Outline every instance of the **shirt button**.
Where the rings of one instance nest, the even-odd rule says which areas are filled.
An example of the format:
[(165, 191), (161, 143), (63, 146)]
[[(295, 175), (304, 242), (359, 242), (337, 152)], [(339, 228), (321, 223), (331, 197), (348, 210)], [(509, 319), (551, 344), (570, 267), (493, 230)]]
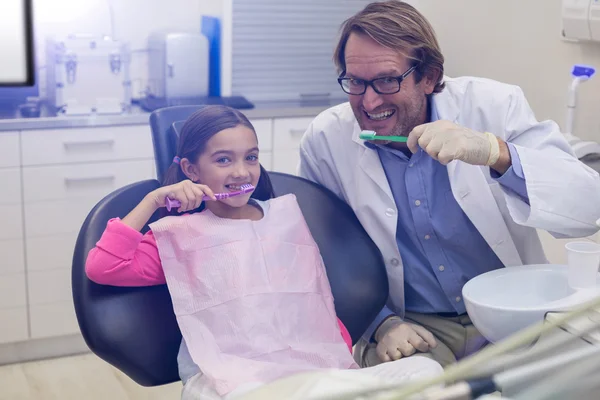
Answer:
[(394, 258), (392, 259), (390, 260), (392, 261), (390, 261), (393, 266), (398, 266), (400, 263), (398, 259)]
[(415, 203), (416, 206), (420, 206), (421, 205), (421, 201), (420, 200), (416, 200)]
[(410, 167), (412, 168), (414, 165), (414, 163), (410, 163), (409, 166)]
[(392, 208), (388, 208), (385, 213), (387, 215), (385, 216), (392, 217), (395, 213), (395, 212)]
[(461, 300), (462, 300), (460, 296), (457, 296), (459, 297), (455, 297), (457, 298), (455, 299), (458, 304)]
[(443, 272), (445, 269), (446, 268), (442, 265), (440, 265), (438, 269), (439, 269), (440, 272)]
[(429, 240), (431, 238), (430, 235), (425, 235), (424, 238), (425, 240)]

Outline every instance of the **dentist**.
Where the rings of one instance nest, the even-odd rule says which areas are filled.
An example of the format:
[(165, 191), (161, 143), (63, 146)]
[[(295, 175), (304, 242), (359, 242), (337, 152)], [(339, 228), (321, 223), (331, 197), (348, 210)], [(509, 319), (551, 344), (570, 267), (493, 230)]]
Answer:
[[(370, 366), (422, 352), (445, 366), (481, 348), (486, 342), (469, 320), (461, 294), (463, 284), (477, 275), (503, 267), (547, 262), (536, 229), (546, 230), (557, 237), (580, 237), (594, 234), (598, 229), (594, 222), (600, 217), (600, 180), (598, 174), (577, 160), (554, 121), (537, 121), (520, 88), (486, 79), (467, 77), (452, 79), (443, 75), (443, 58), (434, 31), (426, 19), (409, 4), (395, 0), (371, 4), (344, 23), (334, 59), (340, 73), (339, 84), (349, 96), (349, 102), (323, 111), (310, 125), (301, 142), (299, 175), (329, 188), (350, 205), (385, 259), (389, 284), (389, 300), (356, 347), (355, 359), (362, 366)], [(408, 137), (408, 143), (365, 142), (358, 137), (362, 129), (376, 131), (378, 135), (400, 135)]]

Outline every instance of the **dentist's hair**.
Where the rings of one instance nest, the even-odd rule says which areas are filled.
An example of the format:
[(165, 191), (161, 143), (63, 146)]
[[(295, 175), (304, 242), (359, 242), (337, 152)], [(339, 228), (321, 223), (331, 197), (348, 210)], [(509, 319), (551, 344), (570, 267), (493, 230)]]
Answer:
[(375, 2), (368, 5), (361, 11), (348, 19), (342, 24), (340, 38), (333, 57), (339, 73), (344, 73), (346, 69), (345, 58), (345, 47), (349, 37), (352, 32), (365, 34), (384, 47), (396, 50), (414, 61), (413, 65), (417, 65), (415, 79), (417, 83), (425, 76), (432, 76), (436, 83), (433, 93), (440, 93), (443, 89), (444, 59), (434, 31), (427, 19), (412, 6), (406, 2), (395, 0), (380, 2)]
[[(176, 154), (180, 159), (187, 158), (190, 162), (195, 164), (200, 156), (205, 150), (207, 142), (215, 135), (223, 130), (243, 126), (250, 129), (256, 134), (254, 127), (244, 114), (237, 110), (223, 105), (208, 105), (201, 108), (190, 116), (183, 125), (178, 141)], [(266, 200), (275, 197), (269, 175), (261, 164), (260, 169), (260, 177), (254, 192), (250, 197), (260, 200)], [(166, 173), (163, 186), (171, 185), (179, 182), (188, 179), (178, 163), (173, 162)]]

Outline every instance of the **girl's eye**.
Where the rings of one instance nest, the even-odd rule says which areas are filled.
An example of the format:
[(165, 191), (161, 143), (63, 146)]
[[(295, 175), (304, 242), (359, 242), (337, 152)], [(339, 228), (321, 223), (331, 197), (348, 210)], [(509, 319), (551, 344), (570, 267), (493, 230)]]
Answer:
[(229, 158), (225, 157), (224, 157), (217, 159), (216, 162), (219, 163), (226, 163), (230, 161)]
[(248, 161), (256, 161), (258, 160), (258, 156), (256, 155), (249, 155), (247, 158)]

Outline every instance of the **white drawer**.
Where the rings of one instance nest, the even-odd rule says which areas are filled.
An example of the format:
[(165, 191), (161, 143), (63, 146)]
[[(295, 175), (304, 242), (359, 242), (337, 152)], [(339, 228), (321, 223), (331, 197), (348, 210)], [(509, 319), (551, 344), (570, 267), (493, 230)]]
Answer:
[(98, 202), (96, 198), (80, 198), (74, 201), (68, 199), (25, 204), (25, 217), (26, 241), (31, 238), (61, 234), (78, 234), (83, 222), (91, 210)]
[(299, 152), (296, 148), (296, 150), (276, 150), (273, 155), (273, 170), (277, 172), (287, 173), (295, 176), (300, 158)]
[(0, 275), (0, 309), (7, 308), (21, 307), (27, 305), (26, 292), (25, 277), (25, 273), (18, 273), (14, 274), (4, 274)]
[(269, 151), (273, 148), (272, 129), (272, 119), (256, 119), (254, 120), (250, 120), (256, 132), (258, 140), (259, 148), (261, 151)]
[(275, 151), (279, 150), (296, 149), (299, 147), (300, 141), (308, 127), (314, 118), (275, 118), (273, 124), (273, 139), (274, 143), (273, 147)]
[(110, 193), (119, 188), (138, 181), (153, 178), (153, 170), (154, 160), (139, 160), (108, 163), (95, 163), (75, 165), (61, 165), (38, 167), (23, 167), (24, 200), (26, 204), (32, 202), (65, 199), (71, 199), (75, 202), (79, 197), (94, 198), (98, 201)]
[(29, 237), (26, 244), (27, 264), (27, 272), (38, 271), (47, 271), (59, 269), (66, 269), (71, 268), (72, 264), (73, 255), (77, 237), (77, 233), (71, 233), (67, 234), (56, 234), (51, 236), (37, 237)]
[(17, 273), (23, 273), (25, 270), (23, 239), (13, 239), (9, 240), (0, 240), (0, 277), (2, 274)]
[(0, 169), (0, 188), (1, 186), (0, 204), (16, 204), (21, 203), (22, 199), (21, 188), (21, 177), (20, 168), (8, 168), (6, 169)]
[(0, 205), (0, 240), (11, 239), (22, 239), (23, 235), (22, 212), (22, 206), (19, 202), (19, 204)]
[(0, 343), (7, 343), (28, 340), (28, 315), (26, 306), (14, 308), (0, 309)]
[(27, 276), (29, 301), (29, 306), (61, 302), (71, 301), (72, 297), (71, 282), (71, 268), (46, 271), (29, 271)]
[(148, 125), (137, 125), (135, 126), (116, 126), (92, 128), (27, 131), (22, 132), (22, 165), (39, 165), (121, 160), (140, 158), (154, 158), (150, 129)]
[(29, 310), (31, 330), (31, 336), (33, 339), (74, 334), (80, 332), (75, 313), (74, 306), (72, 301), (58, 303), (30, 306)]
[(18, 132), (0, 132), (0, 167), (16, 167), (20, 166), (20, 157), (19, 134)]

